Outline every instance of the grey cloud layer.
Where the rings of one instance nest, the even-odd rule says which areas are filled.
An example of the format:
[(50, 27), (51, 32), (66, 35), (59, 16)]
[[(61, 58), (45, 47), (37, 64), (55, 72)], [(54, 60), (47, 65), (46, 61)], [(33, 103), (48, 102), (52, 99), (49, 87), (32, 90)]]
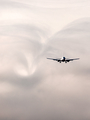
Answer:
[[(90, 120), (89, 114), (90, 102), (89, 88), (90, 84), (89, 80), (90, 78), (89, 72), (90, 74), (89, 62), (86, 58), (90, 59), (89, 53), (90, 49), (87, 49), (89, 44), (89, 30), (90, 32), (89, 26), (90, 22), (86, 18), (86, 20), (81, 19), (79, 22), (77, 21), (71, 24), (62, 30), (49, 39), (49, 42), (45, 45), (42, 41), (41, 36), (47, 37), (44, 31), (36, 27), (20, 25), (16, 26), (12, 26), (4, 27), (2, 32), (0, 36), (1, 36), (1, 48), (5, 45), (4, 51), (2, 51), (5, 56), (7, 53), (7, 57), (1, 57), (3, 66), (7, 65), (7, 71), (6, 68), (0, 76), (0, 80), (2, 84), (2, 82), (8, 83), (14, 88), (10, 91), (0, 95), (1, 99), (0, 106), (1, 116), (0, 114), (0, 119), (5, 120), (11, 119), (18, 120), (30, 120), (28, 119), (37, 120), (41, 119), (44, 120), (57, 120), (61, 119), (66, 120)], [(46, 57), (52, 55), (53, 58), (55, 54), (59, 57), (61, 56), (61, 51), (63, 51), (66, 56), (72, 57), (76, 57), (76, 56), (80, 57), (80, 61), (72, 62), (68, 64), (60, 64), (56, 62), (47, 60)], [(35, 66), (35, 69), (31, 75), (30, 73), (34, 68), (29, 66), (32, 64)], [(4, 63), (8, 60), (8, 63)], [(9, 67), (11, 63), (11, 69)], [(20, 67), (20, 63), (23, 67)], [(9, 31), (6, 30), (9, 28)], [(21, 33), (23, 36), (22, 38)], [(2, 37), (3, 35), (5, 38)], [(85, 25), (88, 24), (88, 28), (87, 25)], [(30, 36), (29, 34), (30, 31)], [(84, 33), (84, 38), (83, 36)]]
[[(28, 75), (34, 74), (33, 73), (37, 68), (36, 64), (37, 64), (40, 58), (41, 57), (39, 57), (43, 50), (43, 39), (47, 38), (47, 32), (44, 31), (39, 28), (34, 26), (24, 25), (17, 25), (13, 26), (14, 25), (10, 26), (1, 27), (2, 29), (1, 33), (0, 31), (1, 36), (0, 34), (1, 41), (0, 39), (1, 47), (1, 57), (0, 55), (1, 61), (1, 81), (10, 81), (10, 82), (19, 84), (20, 83), (26, 86), (27, 83), (27, 86), (29, 82), (29, 79), (33, 79), (33, 80), (29, 85), (34, 81), (34, 76), (33, 78)], [(25, 81), (25, 80), (28, 82), (25, 84), (24, 80)], [(5, 74), (6, 72), (6, 76)], [(18, 80), (19, 78), (19, 82)], [(16, 76), (18, 77), (15, 77)], [(26, 78), (23, 78), (24, 77)], [(37, 80), (38, 82), (38, 79)]]
[[(61, 25), (59, 23), (63, 24), (62, 20), (64, 20), (64, 15), (67, 15), (68, 17), (67, 20), (73, 15), (69, 16), (68, 15), (69, 10), (64, 9), (60, 13), (61, 9), (55, 9), (55, 11), (52, 9), (45, 9), (46, 7), (51, 8), (56, 8), (60, 7), (58, 3), (59, 1), (54, 1), (56, 0), (50, 1), (22, 0), (15, 0), (9, 1), (0, 1), (1, 9), (3, 14), (5, 14), (3, 18), (0, 22), (0, 120), (90, 120), (90, 93), (89, 95), (90, 87), (90, 63), (89, 61), (90, 57), (89, 52), (90, 54), (90, 18), (80, 19), (76, 21), (71, 23), (55, 34), (50, 38), (51, 34), (47, 25), (52, 25), (51, 29), (56, 27), (58, 30)], [(62, 57), (62, 52), (67, 57), (72, 58), (76, 57), (80, 57), (80, 61), (74, 61), (67, 64), (60, 64), (54, 61), (50, 61), (45, 58), (50, 57), (56, 58)], [(60, 1), (63, 5), (60, 4), (63, 8), (64, 3), (69, 7), (75, 2), (75, 5), (83, 5), (83, 1), (78, 1), (72, 0), (74, 1), (69, 1), (70, 4), (64, 0), (65, 1)], [(22, 13), (23, 18), (19, 18), (17, 15), (19, 11), (20, 16)], [(14, 18), (10, 17), (15, 13), (16, 13)], [(84, 1), (86, 5), (90, 1)], [(3, 19), (6, 23), (1, 24)], [(26, 19), (23, 21), (24, 17)], [(38, 4), (41, 3), (41, 5)]]

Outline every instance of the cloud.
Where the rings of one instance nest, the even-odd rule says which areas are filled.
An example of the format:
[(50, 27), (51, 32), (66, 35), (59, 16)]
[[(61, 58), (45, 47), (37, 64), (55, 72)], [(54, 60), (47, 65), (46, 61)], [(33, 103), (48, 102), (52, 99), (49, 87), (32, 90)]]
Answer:
[(13, 0), (2, 0), (4, 1), (1, 0), (0, 3), (1, 8), (0, 6), (0, 8), (3, 9), (18, 8), (26, 7), (26, 5), (21, 2), (17, 2)]
[[(89, 19), (82, 19), (74, 22), (69, 25), (62, 30), (60, 31), (50, 38), (46, 48), (43, 55), (44, 56), (42, 62), (43, 60), (42, 67), (43, 65), (42, 71), (44, 71), (45, 76), (48, 76), (43, 78), (44, 80), (44, 84), (42, 84), (41, 88), (45, 90), (46, 94), (44, 92), (43, 94), (47, 96), (47, 99), (44, 100), (48, 101), (50, 106), (48, 111), (49, 114), (47, 119), (54, 119), (57, 118), (57, 120), (60, 119), (64, 119), (64, 120), (68, 119), (68, 120), (72, 119), (77, 120), (75, 119), (81, 120), (81, 119), (85, 120), (86, 118), (89, 119), (89, 117), (86, 111), (90, 110), (89, 109), (89, 107), (87, 107), (89, 104), (89, 92), (88, 94), (90, 82), (89, 83), (90, 74), (89, 76), (90, 71), (88, 58), (89, 59), (90, 59), (89, 52), (90, 52), (89, 47), (89, 41), (90, 37), (89, 34), (90, 28), (89, 23), (90, 25)], [(80, 60), (79, 61), (75, 61), (68, 64), (60, 64), (54, 61), (45, 60), (45, 56), (56, 58), (56, 55), (58, 58), (61, 57), (61, 52), (63, 51), (65, 56), (70, 58), (79, 57), (80, 57)], [(49, 103), (49, 98), (51, 101)], [(44, 64), (46, 63), (47, 65)], [(85, 87), (88, 86), (87, 88)], [(50, 91), (50, 95), (49, 93)]]
[[(3, 26), (0, 33), (1, 53), (1, 71), (0, 80), (4, 88), (6, 87), (7, 91), (4, 89), (2, 89), (1, 98), (1, 102), (0, 104), (2, 113), (1, 114), (1, 119), (21, 119), (26, 120), (33, 119), (31, 120), (41, 119), (45, 120), (59, 119), (85, 119), (85, 118), (89, 119), (89, 117), (85, 110), (89, 111), (89, 100), (88, 95), (89, 88), (85, 88), (89, 83), (89, 73), (90, 69), (89, 69), (87, 57), (89, 58), (89, 29), (89, 20), (85, 20), (81, 19), (79, 22), (77, 21), (69, 25), (65, 28), (57, 33), (53, 36), (47, 41), (42, 41), (48, 38), (48, 33), (42, 29), (35, 26), (18, 24), (20, 25), (11, 25)], [(61, 57), (61, 51), (64, 51), (65, 56), (70, 57), (80, 57), (80, 61), (72, 62), (68, 64), (60, 64), (53, 61), (49, 61), (45, 58), (49, 55), (52, 55), (52, 57)], [(10, 89), (8, 89), (9, 85)], [(86, 40), (87, 37), (87, 42)]]
[[(35, 26), (29, 25), (22, 25), (18, 24), (20, 25), (11, 25), (3, 26), (1, 31), (0, 34), (0, 42), (1, 46), (0, 48), (2, 52), (1, 53), (0, 59), (1, 65), (0, 69), (1, 73), (0, 72), (1, 76), (0, 75), (1, 80), (0, 81), (7, 81), (17, 85), (24, 85), (26, 86), (25, 82), (27, 81), (27, 85), (33, 84), (34, 78), (30, 77), (30, 75), (31, 75), (36, 71), (38, 62), (39, 62), (40, 57), (39, 57), (43, 50), (43, 46), (45, 43), (44, 39), (45, 40), (47, 38), (48, 34), (49, 33), (44, 30), (42, 30), (42, 29)], [(29, 83), (29, 79), (31, 79), (32, 82)]]
[[(39, 119), (46, 120), (61, 120), (59, 119), (66, 120), (90, 120), (90, 97), (89, 93), (90, 89), (90, 69), (89, 64), (90, 54), (89, 56), (90, 50), (89, 41), (90, 37), (89, 32), (90, 34), (90, 18), (85, 18), (79, 19), (71, 23), (72, 19), (76, 19), (82, 16), (82, 13), (84, 17), (88, 15), (79, 8), (83, 8), (89, 3), (83, 1), (79, 1), (79, 5), (77, 1), (69, 1), (69, 3), (64, 0), (63, 2), (61, 1), (38, 1), (34, 0), (34, 1), (29, 0), (25, 1), (24, 0), (12, 1), (0, 1), (1, 9), (2, 17), (1, 15), (0, 26), (0, 71), (0, 120), (41, 120)], [(45, 58), (50, 57), (57, 58), (62, 57), (62, 51), (65, 56), (69, 58), (80, 57), (80, 61), (75, 61), (65, 64), (64, 63), (60, 64), (57, 62), (48, 60)], [(61, 30), (62, 26), (63, 26), (69, 22), (70, 23)], [(60, 7), (64, 9), (56, 9)], [(54, 31), (58, 31), (56, 34)], [(83, 7), (84, 3), (85, 2), (85, 6)], [(87, 6), (87, 10), (89, 11)], [(52, 33), (54, 33), (51, 37)], [(82, 7), (79, 6), (82, 5)], [(60, 29), (60, 31), (57, 30)]]
[(80, 6), (80, 7), (84, 5), (84, 6), (87, 5), (88, 5), (89, 1), (87, 0), (88, 1), (82, 0), (84, 1), (81, 0), (77, 0), (79, 1), (75, 0), (69, 1), (70, 0), (65, 1), (67, 0), (60, 1), (56, 0), (51, 1), (51, 0), (46, 1), (48, 0), (41, 0), (43, 1), (39, 0), (38, 1), (36, 0), (21, 0), (23, 1), (19, 0), (18, 1), (16, 0), (17, 2), (24, 3), (25, 5), (25, 3), (33, 6), (45, 8), (64, 8), (75, 7)]

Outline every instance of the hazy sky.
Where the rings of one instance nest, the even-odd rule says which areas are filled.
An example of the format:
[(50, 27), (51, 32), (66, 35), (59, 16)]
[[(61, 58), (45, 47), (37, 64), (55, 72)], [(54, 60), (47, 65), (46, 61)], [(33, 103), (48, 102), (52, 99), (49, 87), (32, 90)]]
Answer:
[[(0, 0), (0, 120), (90, 120), (90, 0), (64, 0), (63, 1), (59, 0)], [(46, 59), (48, 57), (58, 58), (62, 57), (62, 54), (68, 58), (73, 58), (78, 57), (81, 59), (78, 61), (74, 61), (66, 64), (62, 62), (62, 64)]]

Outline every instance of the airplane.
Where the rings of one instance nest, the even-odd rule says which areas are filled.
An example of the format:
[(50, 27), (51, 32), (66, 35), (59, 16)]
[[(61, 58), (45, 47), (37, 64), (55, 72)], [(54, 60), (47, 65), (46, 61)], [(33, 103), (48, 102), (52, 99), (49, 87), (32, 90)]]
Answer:
[(71, 59), (67, 59), (69, 58), (61, 57), (63, 58), (56, 59), (50, 58), (46, 58), (52, 60), (59, 62), (59, 63), (64, 62), (66, 63), (74, 60), (78, 60), (80, 58)]

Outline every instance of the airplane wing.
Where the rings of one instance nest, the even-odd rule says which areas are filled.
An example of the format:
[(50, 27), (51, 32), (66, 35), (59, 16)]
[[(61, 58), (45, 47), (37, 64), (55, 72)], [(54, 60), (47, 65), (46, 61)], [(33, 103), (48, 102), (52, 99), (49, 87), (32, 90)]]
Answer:
[(47, 58), (48, 59), (53, 60), (59, 62), (61, 62), (61, 60), (59, 59)]
[(74, 58), (76, 59), (67, 59), (64, 61), (70, 62), (68, 61), (79, 60), (79, 58), (78, 58)]

